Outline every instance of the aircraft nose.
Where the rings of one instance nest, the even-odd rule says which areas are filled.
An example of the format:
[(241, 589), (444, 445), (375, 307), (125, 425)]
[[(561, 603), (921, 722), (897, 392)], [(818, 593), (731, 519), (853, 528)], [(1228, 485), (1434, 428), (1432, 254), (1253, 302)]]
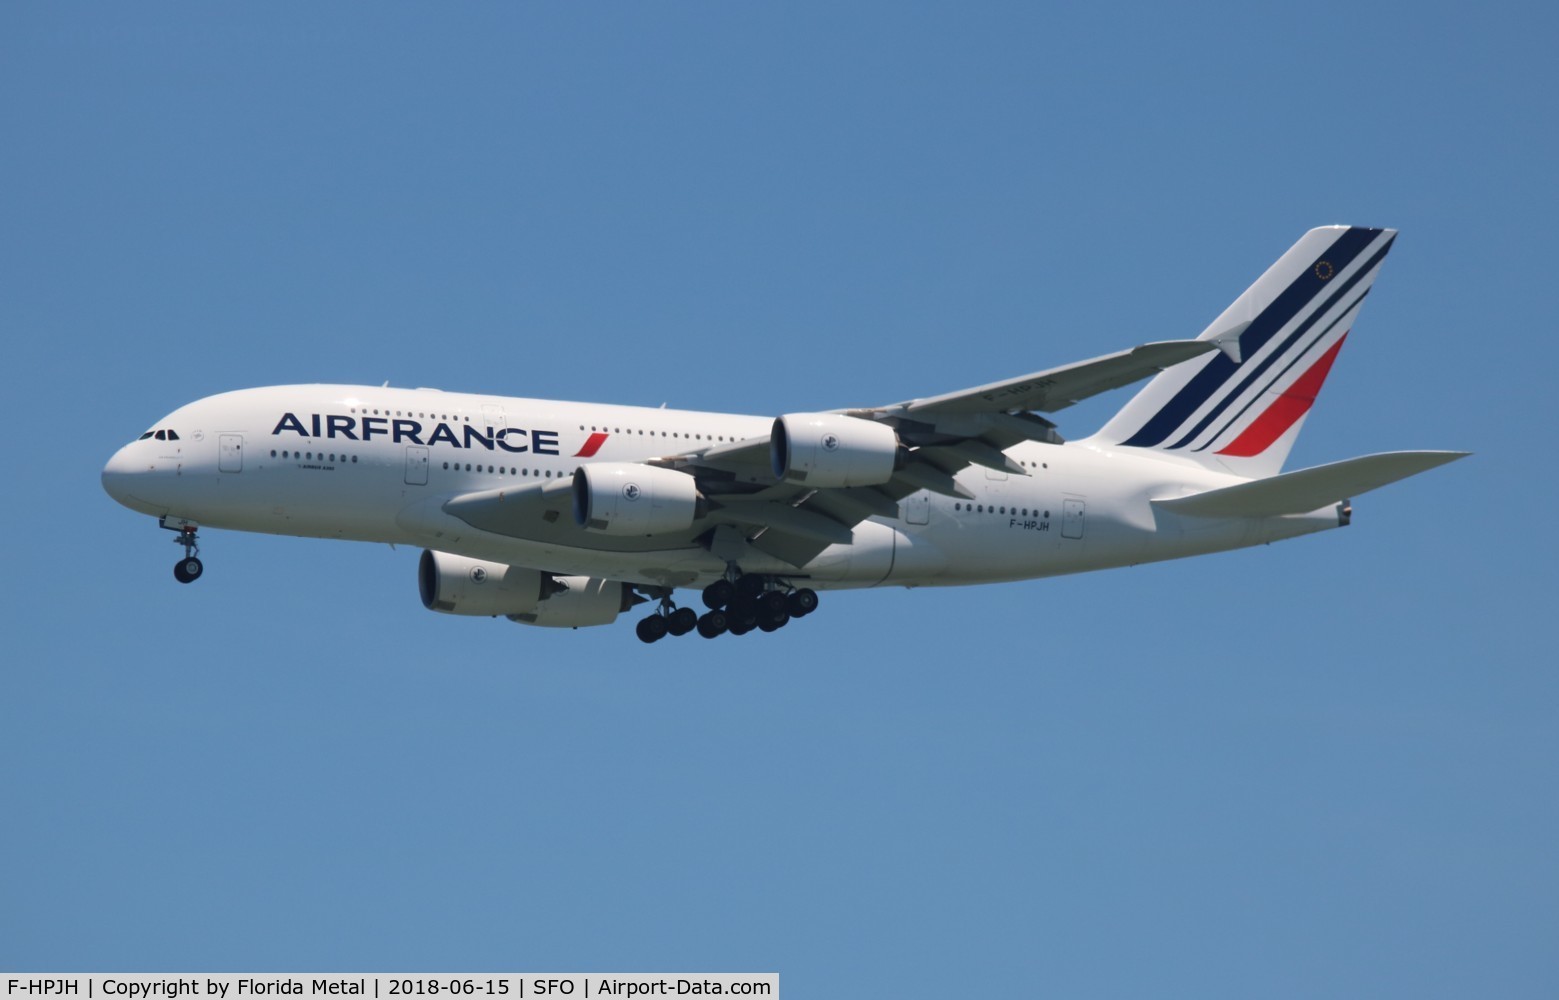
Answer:
[(125, 446), (118, 450), (103, 468), (101, 475), (101, 479), (104, 490), (117, 501), (123, 503), (128, 495), (127, 487), (132, 476), (130, 459), (127, 454), (129, 447)]
[(124, 446), (115, 453), (104, 467), (101, 474), (102, 486), (107, 494), (121, 504), (139, 512), (148, 513), (154, 512), (150, 504), (134, 495), (132, 489), (138, 475), (146, 472), (146, 466), (131, 455), (134, 444)]

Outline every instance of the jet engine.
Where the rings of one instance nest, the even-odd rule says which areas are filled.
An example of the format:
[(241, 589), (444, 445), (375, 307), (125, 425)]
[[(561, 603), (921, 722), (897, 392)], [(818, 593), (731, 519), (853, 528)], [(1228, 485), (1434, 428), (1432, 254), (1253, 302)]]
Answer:
[(626, 583), (579, 576), (551, 577), (554, 586), (562, 588), (551, 594), (532, 611), (508, 616), (511, 621), (529, 625), (573, 628), (612, 624), (619, 614), (641, 601)]
[(560, 576), (534, 569), (497, 563), (431, 550), (424, 550), (419, 563), (419, 589), (424, 607), (441, 613), (477, 616), (502, 616), (522, 624), (572, 628), (613, 623), (619, 613), (642, 601), (627, 583), (580, 576)]
[(839, 414), (788, 414), (775, 419), (771, 435), (771, 457), (774, 474), (784, 481), (820, 488), (880, 485), (889, 481), (899, 460), (900, 444), (896, 432), (886, 424)]
[(686, 530), (705, 510), (705, 502), (698, 492), (691, 476), (673, 470), (635, 463), (590, 463), (577, 468), (573, 478), (573, 510), (576, 523), (588, 530), (604, 534), (645, 536)]
[(419, 563), (418, 580), (422, 603), (430, 610), (450, 614), (481, 616), (514, 615), (532, 612), (549, 594), (550, 576), (538, 570), (479, 560), (432, 550), (424, 550)]

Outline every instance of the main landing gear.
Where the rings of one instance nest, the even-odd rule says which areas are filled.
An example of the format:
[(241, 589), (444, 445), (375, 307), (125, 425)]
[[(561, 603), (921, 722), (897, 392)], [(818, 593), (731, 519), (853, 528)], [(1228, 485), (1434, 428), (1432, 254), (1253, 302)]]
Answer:
[(179, 583), (188, 584), (199, 578), (203, 573), (203, 565), (197, 554), (199, 550), (197, 530), (198, 526), (193, 523), (180, 520), (176, 523), (169, 523), (165, 521), (159, 523), (166, 529), (177, 532), (175, 542), (183, 547), (184, 555), (174, 566), (174, 576)]
[(653, 614), (639, 622), (636, 627), (636, 633), (639, 639), (646, 643), (653, 643), (667, 635), (680, 636), (694, 630), (699, 625), (699, 617), (693, 608), (676, 608), (669, 597), (664, 597), (660, 608)]
[[(660, 606), (655, 613), (640, 621), (636, 627), (636, 634), (642, 642), (653, 643), (668, 635), (681, 636), (696, 630), (706, 637), (712, 637), (724, 629), (723, 618), (716, 622), (709, 621), (710, 615), (701, 616), (691, 607), (676, 607), (668, 591), (660, 598)], [(718, 630), (708, 631), (717, 624)]]
[(703, 589), (702, 599), (708, 611), (700, 616), (691, 608), (676, 608), (669, 595), (661, 597), (661, 606), (656, 613), (640, 621), (636, 627), (637, 638), (646, 643), (653, 643), (667, 635), (683, 635), (695, 630), (704, 638), (713, 638), (727, 632), (733, 635), (742, 635), (755, 629), (765, 632), (772, 632), (814, 611), (818, 605), (818, 595), (809, 588), (794, 589), (774, 578), (752, 574), (719, 579)]

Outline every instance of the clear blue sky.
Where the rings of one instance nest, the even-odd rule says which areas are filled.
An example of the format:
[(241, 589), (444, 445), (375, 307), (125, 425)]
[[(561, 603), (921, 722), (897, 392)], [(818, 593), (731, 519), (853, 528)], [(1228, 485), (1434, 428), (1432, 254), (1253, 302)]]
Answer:
[[(788, 996), (1046, 995), (1076, 997), (1549, 997), (1559, 994), (1559, 690), (1551, 637), (1556, 592), (1553, 461), (1556, 20), (1553, 4), (1321, 4), (1294, 5), (534, 4), (6, 5), (0, 12), (0, 294), (8, 448), (0, 722), (0, 968), (42, 970), (778, 970)], [(639, 645), (630, 626), (565, 633), (429, 614), (417, 602), (413, 550), (208, 532), (200, 584), (174, 583), (170, 537), (101, 493), (97, 473), (115, 448), (182, 403), (224, 389), (285, 382), (350, 381), (766, 413), (878, 403), (964, 387), (1154, 340), (1194, 335), (1306, 228), (1328, 222), (1399, 227), (1402, 234), (1291, 460), (1296, 467), (1392, 448), (1471, 448), (1477, 457), (1360, 499), (1353, 528), (1258, 550), (1089, 576), (995, 587), (827, 595), (820, 613), (773, 636)], [(1063, 414), (1062, 432), (1082, 437), (1125, 400), (1122, 393)]]

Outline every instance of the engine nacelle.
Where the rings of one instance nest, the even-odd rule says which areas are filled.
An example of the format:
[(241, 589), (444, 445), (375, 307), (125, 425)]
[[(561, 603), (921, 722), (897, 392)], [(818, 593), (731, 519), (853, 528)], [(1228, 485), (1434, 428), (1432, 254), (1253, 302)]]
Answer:
[(592, 463), (578, 467), (573, 478), (573, 510), (576, 523), (590, 531), (613, 535), (645, 536), (686, 530), (704, 511), (704, 503), (691, 476), (674, 470), (635, 463)]
[(579, 576), (552, 577), (553, 585), (565, 588), (552, 593), (533, 611), (509, 616), (510, 620), (523, 624), (551, 627), (573, 628), (612, 624), (620, 612), (632, 607), (635, 601), (631, 587), (626, 583)]
[(418, 574), (419, 589), (423, 605), (430, 610), (449, 614), (483, 616), (510, 616), (533, 612), (546, 597), (550, 577), (538, 570), (479, 560), (432, 550), (424, 550), (420, 560)]
[(900, 445), (896, 432), (886, 424), (839, 414), (788, 414), (775, 419), (771, 435), (771, 458), (775, 476), (785, 481), (819, 488), (881, 485), (891, 479), (898, 460)]

